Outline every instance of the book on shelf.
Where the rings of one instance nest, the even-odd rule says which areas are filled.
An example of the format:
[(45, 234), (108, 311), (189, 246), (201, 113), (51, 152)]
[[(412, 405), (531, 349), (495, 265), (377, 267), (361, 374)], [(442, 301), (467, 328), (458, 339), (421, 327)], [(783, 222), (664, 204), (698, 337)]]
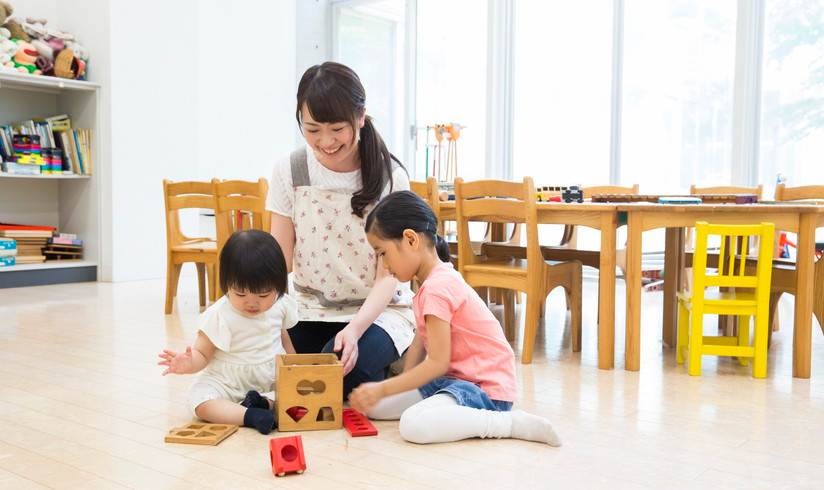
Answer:
[(47, 243), (53, 244), (81, 246), (83, 244), (82, 240), (74, 238), (70, 238), (59, 236), (55, 237), (52, 237), (48, 239)]
[(16, 265), (16, 257), (14, 256), (0, 256), (0, 267), (7, 266), (11, 266)]
[(11, 223), (0, 222), (0, 230), (47, 230), (52, 232), (56, 231), (56, 227), (40, 225), (30, 225)]
[(32, 263), (38, 263), (46, 261), (46, 256), (42, 255), (19, 255), (15, 257), (17, 264)]
[[(13, 238), (37, 238), (41, 239), (51, 237), (54, 233), (56, 229), (55, 227), (45, 226), (38, 226), (24, 225), (5, 223), (0, 223), (0, 237)], [(21, 240), (18, 240), (18, 249), (20, 245)]]
[(17, 247), (15, 239), (0, 238), (0, 257), (13, 256), (17, 254)]

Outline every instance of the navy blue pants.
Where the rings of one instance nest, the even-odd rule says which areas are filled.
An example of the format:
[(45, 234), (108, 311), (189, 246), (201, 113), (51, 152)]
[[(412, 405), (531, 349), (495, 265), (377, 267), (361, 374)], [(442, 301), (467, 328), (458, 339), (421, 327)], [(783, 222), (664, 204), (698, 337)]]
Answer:
[[(372, 324), (364, 333), (358, 341), (358, 358), (354, 367), (350, 373), (344, 377), (343, 390), (344, 400), (348, 397), (349, 393), (361, 383), (373, 381), (381, 381), (385, 379), (388, 367), (400, 357), (390, 336), (379, 326)], [(335, 335), (345, 327), (348, 323), (336, 322), (317, 322), (303, 321), (298, 323), (288, 331), (293, 344), (297, 353), (335, 353), (340, 358), (341, 352), (333, 352)]]

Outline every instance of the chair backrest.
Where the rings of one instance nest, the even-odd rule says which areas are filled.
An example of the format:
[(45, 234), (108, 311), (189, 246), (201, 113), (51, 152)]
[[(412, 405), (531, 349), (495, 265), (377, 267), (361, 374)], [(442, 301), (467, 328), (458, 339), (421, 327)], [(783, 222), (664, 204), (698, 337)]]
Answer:
[(440, 217), (440, 202), (437, 183), (437, 179), (429, 176), (425, 182), (419, 181), (410, 181), (410, 190), (426, 201), (434, 213), (438, 222), (438, 234), (444, 236), (443, 222)]
[(203, 239), (187, 237), (181, 230), (180, 209), (203, 209), (214, 210), (215, 206), (211, 182), (186, 181), (180, 182), (174, 182), (164, 179), (163, 183), (166, 217), (167, 243), (169, 247)]
[(240, 229), (257, 229), (270, 232), (271, 224), (270, 212), (265, 209), (268, 190), (268, 182), (263, 177), (255, 181), (246, 181), (234, 180), (220, 181), (216, 179), (212, 179), (218, 248), (218, 253), (232, 233)]
[(495, 180), (483, 180), (465, 183), (461, 178), (455, 178), (455, 197), (458, 232), (458, 247), (459, 271), (463, 272), (463, 268), (481, 260), (473, 252), (469, 236), (469, 221), (477, 221), (491, 223), (525, 223), (527, 231), (527, 260), (536, 263), (543, 263), (543, 258), (539, 249), (537, 233), (537, 206), (535, 198), (535, 188), (531, 177), (525, 177), (523, 183)]
[(633, 186), (629, 187), (610, 185), (599, 186), (583, 187), (582, 190), (584, 198), (590, 198), (594, 195), (605, 194), (628, 194), (637, 195), (639, 192), (639, 184), (634, 184)]
[(755, 194), (760, 201), (762, 198), (762, 194), (763, 186), (759, 184), (757, 187), (725, 186), (703, 187), (698, 187), (695, 185), (691, 185), (690, 190), (690, 194), (694, 195), (699, 194)]
[(805, 186), (787, 187), (782, 183), (777, 185), (775, 192), (775, 201), (784, 201), (807, 200), (811, 199), (818, 200), (824, 200), (824, 185), (811, 185)]
[[(758, 299), (768, 302), (772, 264), (772, 246), (771, 239), (774, 233), (774, 223), (762, 223), (758, 225), (737, 225), (709, 224), (705, 222), (696, 222), (696, 246), (693, 259), (693, 287), (696, 294), (708, 287), (755, 288)], [(717, 269), (707, 269), (708, 237), (719, 236), (721, 245), (718, 260)], [(754, 276), (746, 267), (748, 250), (753, 239), (759, 242), (757, 265)]]

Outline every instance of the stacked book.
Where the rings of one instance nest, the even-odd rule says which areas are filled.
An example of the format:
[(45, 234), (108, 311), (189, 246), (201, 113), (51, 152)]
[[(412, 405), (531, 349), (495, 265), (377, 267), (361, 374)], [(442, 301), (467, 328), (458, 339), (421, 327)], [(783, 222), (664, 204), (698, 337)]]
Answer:
[(19, 225), (0, 223), (0, 239), (11, 239), (15, 240), (16, 250), (15, 260), (16, 264), (33, 263), (45, 262), (46, 257), (43, 253), (43, 249), (55, 231), (55, 227)]
[(16, 241), (12, 239), (4, 238), (0, 238), (0, 267), (7, 266), (12, 266), (16, 264), (16, 259), (15, 257), (17, 253)]

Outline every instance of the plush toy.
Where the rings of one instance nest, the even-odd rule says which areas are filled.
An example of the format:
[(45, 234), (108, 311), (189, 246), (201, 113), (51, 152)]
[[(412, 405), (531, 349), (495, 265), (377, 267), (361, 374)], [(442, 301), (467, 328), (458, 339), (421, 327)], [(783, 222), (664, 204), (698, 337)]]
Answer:
[(10, 62), (18, 50), (18, 45), (11, 40), (11, 35), (8, 29), (0, 27), (0, 71), (18, 71), (12, 67), (5, 67), (6, 63)]
[(77, 62), (78, 68), (75, 74), (78, 80), (86, 80), (86, 69), (90, 55), (87, 48), (79, 42), (71, 40), (66, 40), (65, 47), (72, 50)]
[(5, 66), (17, 68), (17, 70), (23, 73), (28, 73), (38, 75), (42, 73), (36, 66), (35, 63), (37, 56), (37, 52), (31, 44), (23, 40), (17, 39), (15, 41), (18, 49), (12, 60), (6, 63)]
[(29, 43), (30, 38), (23, 28), (16, 20), (18, 19), (9, 19), (9, 18), (13, 12), (13, 8), (8, 2), (0, 1), (0, 22), (4, 22), (1, 27), (8, 29), (11, 34), (11, 39), (21, 39)]

